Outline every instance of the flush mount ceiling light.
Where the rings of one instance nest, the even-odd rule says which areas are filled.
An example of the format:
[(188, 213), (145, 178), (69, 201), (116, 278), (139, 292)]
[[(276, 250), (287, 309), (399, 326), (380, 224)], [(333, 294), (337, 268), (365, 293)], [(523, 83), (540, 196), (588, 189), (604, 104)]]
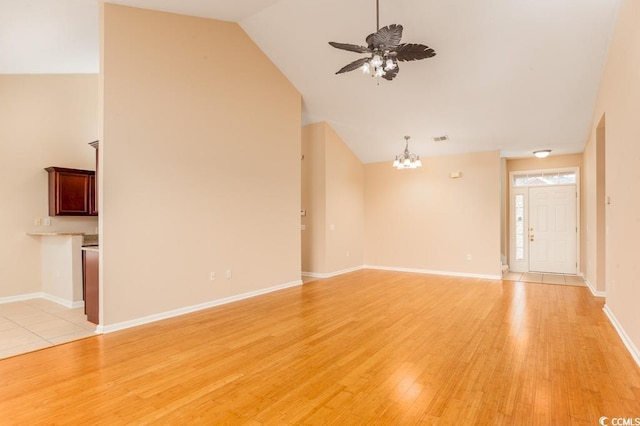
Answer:
[(368, 56), (357, 60), (345, 66), (335, 73), (338, 74), (359, 69), (365, 74), (375, 77), (381, 77), (387, 80), (392, 80), (399, 72), (398, 61), (411, 61), (424, 59), (432, 57), (436, 54), (434, 50), (425, 45), (410, 43), (400, 43), (402, 36), (403, 29), (402, 25), (394, 24), (380, 28), (379, 23), (379, 0), (376, 0), (376, 32), (366, 36), (367, 47), (350, 44), (332, 42), (328, 43), (336, 48), (353, 52), (369, 54)]
[(412, 169), (417, 168), (422, 166), (422, 163), (418, 155), (410, 152), (408, 148), (408, 142), (411, 136), (405, 136), (405, 148), (403, 153), (395, 158), (395, 161), (393, 162), (393, 166), (400, 170), (401, 169)]
[(539, 151), (534, 151), (533, 154), (538, 158), (544, 158), (548, 157), (551, 152), (551, 150), (537, 150)]

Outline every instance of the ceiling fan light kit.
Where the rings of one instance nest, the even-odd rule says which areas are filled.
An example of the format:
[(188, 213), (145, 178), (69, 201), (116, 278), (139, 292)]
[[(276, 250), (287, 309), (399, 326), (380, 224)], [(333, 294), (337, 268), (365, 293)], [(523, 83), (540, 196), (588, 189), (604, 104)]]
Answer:
[(373, 77), (381, 77), (389, 81), (395, 78), (399, 70), (398, 62), (419, 60), (432, 57), (436, 54), (434, 50), (425, 45), (412, 43), (400, 43), (402, 36), (403, 29), (402, 25), (394, 24), (380, 28), (379, 23), (379, 0), (376, 0), (376, 32), (368, 35), (366, 39), (367, 46), (333, 42), (328, 43), (338, 49), (359, 53), (367, 54), (367, 57), (361, 58), (348, 64), (335, 73), (339, 74), (359, 69), (363, 74), (367, 74)]

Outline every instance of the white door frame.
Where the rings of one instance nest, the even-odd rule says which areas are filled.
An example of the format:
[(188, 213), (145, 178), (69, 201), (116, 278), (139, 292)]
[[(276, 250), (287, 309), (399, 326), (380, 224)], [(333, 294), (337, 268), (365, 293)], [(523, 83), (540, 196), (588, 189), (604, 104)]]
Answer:
[[(580, 167), (570, 167), (568, 168), (563, 168), (513, 171), (509, 172), (509, 258), (508, 260), (509, 270), (515, 272), (529, 272), (529, 235), (528, 212), (529, 206), (528, 193), (528, 189), (533, 186), (514, 186), (514, 176), (525, 174), (537, 174), (542, 173), (549, 174), (565, 172), (574, 172), (576, 176), (576, 225), (578, 231), (576, 235), (576, 259), (577, 265), (576, 270), (578, 275), (582, 275), (580, 258), (581, 258), (580, 246), (581, 236), (581, 202)], [(515, 246), (516, 237), (515, 232), (516, 227), (514, 211), (515, 207), (515, 195), (524, 194), (524, 212), (525, 210), (524, 225), (525, 232), (524, 259), (521, 261), (516, 261)]]

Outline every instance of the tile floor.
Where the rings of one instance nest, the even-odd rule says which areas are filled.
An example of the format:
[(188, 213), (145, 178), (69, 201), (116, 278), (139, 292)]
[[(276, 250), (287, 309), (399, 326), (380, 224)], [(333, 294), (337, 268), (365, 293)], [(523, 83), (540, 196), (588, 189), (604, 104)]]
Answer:
[(32, 299), (24, 301), (0, 304), (0, 359), (95, 335), (96, 325), (87, 321), (83, 308), (70, 309), (45, 299)]
[(572, 275), (551, 274), (547, 274), (527, 272), (523, 273), (519, 272), (504, 272), (502, 280), (515, 281), (549, 284), (555, 284), (577, 286), (586, 286), (585, 282), (580, 276)]

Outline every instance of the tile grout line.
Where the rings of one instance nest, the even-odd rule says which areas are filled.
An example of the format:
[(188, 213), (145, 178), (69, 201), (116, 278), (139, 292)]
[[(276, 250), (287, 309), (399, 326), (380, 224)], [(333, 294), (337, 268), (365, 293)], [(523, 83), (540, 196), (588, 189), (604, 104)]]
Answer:
[[(25, 346), (38, 343), (45, 343), (49, 346), (44, 347), (49, 347), (54, 345), (53, 343), (38, 334), (34, 331), (29, 329), (21, 324), (19, 324), (4, 314), (1, 315), (5, 319), (13, 324), (16, 328), (21, 329), (28, 332), (35, 336), (43, 342), (39, 342), (23, 343), (18, 345), (8, 346), (1, 346), (2, 350), (7, 351), (11, 351), (10, 350), (21, 346)], [(23, 302), (16, 302), (21, 305), (23, 304), (32, 308), (34, 307)], [(43, 311), (39, 308), (35, 308), (41, 311)]]
[(33, 332), (41, 338), (49, 343), (53, 346), (57, 345), (58, 343), (53, 342), (49, 339), (56, 339), (73, 334), (79, 333), (87, 331), (88, 332), (93, 330), (91, 330), (80, 325), (74, 323), (65, 318), (62, 317), (53, 312), (46, 311), (40, 307), (28, 304), (32, 307), (42, 312), (52, 316), (58, 319), (63, 321), (68, 324), (82, 329), (83, 330), (79, 331), (68, 333), (58, 336), (54, 336), (50, 338), (46, 338), (40, 335), (36, 332)]
[[(19, 308), (23, 308), (27, 307), (38, 311), (38, 314), (45, 314), (56, 318), (66, 323), (67, 324), (81, 329), (82, 330), (48, 338), (46, 338), (28, 327), (18, 323), (13, 319), (4, 314), (0, 314), (0, 316), (10, 322), (18, 329), (24, 330), (38, 338), (42, 342), (32, 342), (32, 344), (38, 344), (43, 343), (47, 345), (46, 347), (51, 347), (60, 344), (52, 341), (49, 339), (57, 339), (74, 334), (79, 334), (84, 332), (95, 333), (95, 331), (84, 327), (58, 315), (56, 313), (47, 311), (40, 306), (27, 303), (24, 301), (15, 302)], [(1, 348), (1, 350), (8, 351), (15, 348), (23, 346), (30, 345), (31, 343), (21, 344)], [(89, 337), (92, 335), (86, 336), (85, 337)], [(84, 337), (79, 337), (79, 339)]]
[[(513, 274), (519, 274), (517, 278), (502, 278), (507, 281), (524, 282), (528, 282), (538, 284), (542, 284), (563, 285), (570, 286), (585, 287), (586, 285), (583, 279), (579, 282), (567, 282), (567, 276), (572, 277), (578, 277), (578, 275), (556, 274), (547, 273), (531, 272), (512, 272), (510, 271), (506, 273)], [(540, 281), (535, 280), (527, 280), (523, 278), (527, 274), (533, 274), (540, 275)], [(557, 280), (558, 277), (561, 277), (563, 282), (553, 282)], [(545, 282), (545, 275), (547, 279), (552, 281)], [(551, 279), (551, 277), (556, 277), (556, 278)]]

